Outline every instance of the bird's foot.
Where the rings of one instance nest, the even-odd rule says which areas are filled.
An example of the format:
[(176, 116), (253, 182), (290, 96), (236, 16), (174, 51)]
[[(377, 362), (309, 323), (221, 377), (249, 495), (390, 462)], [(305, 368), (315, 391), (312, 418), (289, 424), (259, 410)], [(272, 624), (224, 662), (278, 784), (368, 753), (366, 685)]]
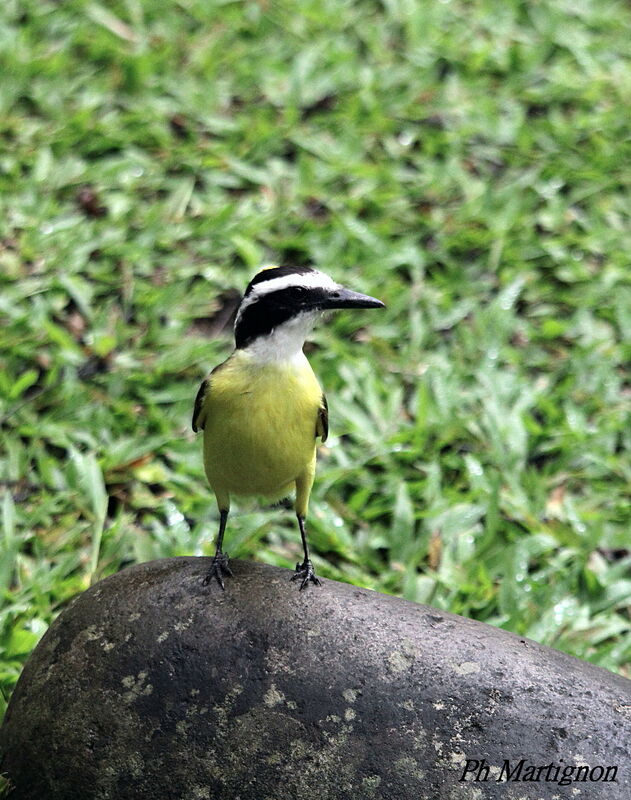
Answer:
[(223, 578), (224, 574), (226, 576), (233, 577), (233, 574), (228, 565), (228, 555), (224, 553), (217, 553), (213, 558), (210, 568), (202, 584), (207, 585), (215, 578), (223, 591), (225, 588)]
[(306, 559), (302, 564), (298, 563), (296, 566), (295, 574), (292, 576), (291, 581), (301, 580), (300, 590), (302, 590), (311, 582), (319, 586), (321, 582), (316, 575), (312, 563), (310, 559)]

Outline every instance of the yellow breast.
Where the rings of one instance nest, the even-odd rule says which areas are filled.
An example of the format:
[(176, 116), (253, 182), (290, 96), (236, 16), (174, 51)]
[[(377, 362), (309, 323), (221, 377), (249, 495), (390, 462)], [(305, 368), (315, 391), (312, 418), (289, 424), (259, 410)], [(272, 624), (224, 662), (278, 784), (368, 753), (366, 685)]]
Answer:
[(243, 495), (253, 494), (279, 497), (288, 493), (296, 479), (314, 464), (316, 425), (322, 391), (307, 360), (303, 355), (288, 362), (257, 364), (247, 353), (238, 350), (212, 375), (205, 403), (204, 444), (204, 462), (208, 480), (215, 490)]

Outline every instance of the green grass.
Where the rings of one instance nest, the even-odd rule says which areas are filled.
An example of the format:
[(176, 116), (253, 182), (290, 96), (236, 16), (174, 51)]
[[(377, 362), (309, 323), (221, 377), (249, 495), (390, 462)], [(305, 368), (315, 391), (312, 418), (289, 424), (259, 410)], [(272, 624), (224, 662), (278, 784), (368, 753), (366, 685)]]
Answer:
[[(601, 0), (546, 2), (435, 0), (263, 2), (6, 0), (0, 11), (0, 486), (3, 526), (0, 541), (0, 681), (6, 699), (30, 650), (64, 604), (91, 582), (139, 560), (211, 551), (218, 517), (201, 468), (200, 442), (189, 429), (192, 404), (200, 379), (231, 350), (229, 319), (237, 295), (261, 263), (315, 264), (353, 288), (379, 296), (388, 303), (387, 313), (341, 313), (317, 330), (309, 355), (329, 397), (332, 436), (321, 452), (309, 533), (319, 574), (398, 594), (507, 628), (627, 675), (631, 675), (630, 349), (631, 329), (631, 151), (628, 110), (631, 106), (631, 11), (626, 3)], [(226, 542), (229, 554), (293, 567), (300, 550), (292, 514), (245, 505), (232, 519)]]

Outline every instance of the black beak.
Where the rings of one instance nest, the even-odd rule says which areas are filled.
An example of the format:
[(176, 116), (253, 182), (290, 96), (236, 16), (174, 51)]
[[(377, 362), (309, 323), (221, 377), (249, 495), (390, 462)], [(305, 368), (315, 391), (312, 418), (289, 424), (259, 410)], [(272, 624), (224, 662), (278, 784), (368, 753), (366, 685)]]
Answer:
[(326, 310), (333, 309), (356, 308), (384, 308), (385, 304), (381, 301), (373, 297), (366, 295), (341, 287), (328, 291), (325, 296), (318, 304), (320, 308)]

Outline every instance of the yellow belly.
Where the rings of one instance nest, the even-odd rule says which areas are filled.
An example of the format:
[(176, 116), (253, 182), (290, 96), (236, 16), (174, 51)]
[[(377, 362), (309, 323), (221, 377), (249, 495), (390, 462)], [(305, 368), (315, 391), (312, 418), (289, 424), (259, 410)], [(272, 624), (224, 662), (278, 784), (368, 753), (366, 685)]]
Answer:
[(215, 492), (243, 495), (284, 496), (292, 489), (296, 480), (314, 467), (317, 416), (321, 401), (321, 389), (305, 357), (287, 363), (256, 365), (243, 351), (236, 351), (220, 369), (213, 373), (205, 404), (204, 439), (204, 463), (208, 479)]

